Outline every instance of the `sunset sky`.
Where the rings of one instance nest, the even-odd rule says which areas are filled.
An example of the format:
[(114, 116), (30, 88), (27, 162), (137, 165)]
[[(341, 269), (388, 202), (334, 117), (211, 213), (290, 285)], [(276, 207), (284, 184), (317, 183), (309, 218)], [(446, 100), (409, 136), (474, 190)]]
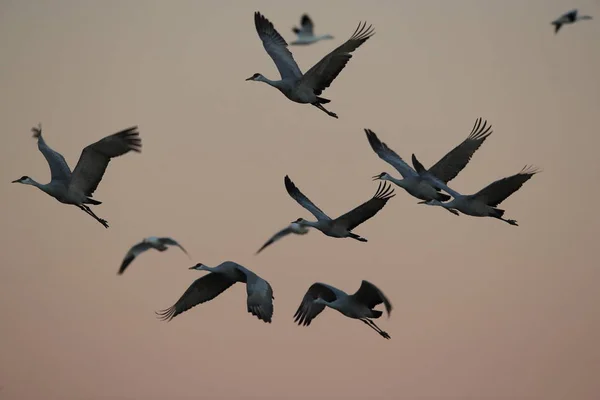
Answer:
[[(4, 144), (0, 146), (1, 242), (0, 295), (0, 400), (358, 399), (363, 400), (597, 400), (600, 395), (600, 264), (598, 260), (599, 215), (600, 1), (596, 0), (261, 1), (139, 0), (0, 0), (0, 123)], [(442, 209), (424, 206), (400, 188), (379, 214), (354, 230), (369, 242), (330, 238), (316, 231), (283, 239), (256, 256), (255, 251), (273, 234), (298, 217), (313, 217), (286, 194), (283, 179), (286, 174), (324, 211), (335, 218), (371, 198), (378, 186), (370, 177), (384, 171), (400, 175), (371, 150), (363, 130), (368, 127), (408, 162), (413, 152), (428, 167), (468, 136), (477, 117), (485, 118), (495, 130), (450, 187), (467, 195), (530, 164), (543, 169), (501, 205), (506, 217), (518, 220), (518, 228), (491, 218), (456, 217)], [(311, 106), (294, 103), (264, 83), (243, 81), (257, 72), (276, 80), (280, 76), (255, 31), (253, 12), (261, 11), (289, 42), (303, 12), (312, 16), (317, 34), (331, 33), (335, 39), (290, 49), (303, 72), (352, 35), (360, 20), (373, 24), (376, 34), (353, 53), (353, 58), (323, 95), (337, 120)], [(50, 181), (48, 166), (29, 130), (41, 121), (46, 142), (74, 167), (83, 148), (107, 135), (138, 124), (144, 149), (112, 160), (93, 198), (104, 203), (92, 209), (111, 224), (108, 230), (75, 207), (61, 204), (34, 187), (9, 183), (25, 174), (43, 183)], [(264, 324), (246, 311), (246, 289), (238, 283), (211, 302), (195, 307), (167, 323), (157, 319), (154, 312), (171, 306), (202, 272), (187, 269), (198, 262), (214, 266), (225, 260), (237, 261), (270, 282), (275, 292), (273, 324)], [(365, 278), (379, 287), (393, 303), (392, 315), (376, 321), (393, 338), (387, 342), (360, 322), (327, 308), (308, 328), (295, 325), (292, 318), (306, 290), (314, 282), (326, 282), (352, 294)], [(116, 272), (128, 248), (146, 236), (173, 236), (191, 253), (192, 261), (177, 250), (144, 253), (119, 277)], [(550, 22), (574, 7), (596, 19), (564, 26), (556, 36)]]

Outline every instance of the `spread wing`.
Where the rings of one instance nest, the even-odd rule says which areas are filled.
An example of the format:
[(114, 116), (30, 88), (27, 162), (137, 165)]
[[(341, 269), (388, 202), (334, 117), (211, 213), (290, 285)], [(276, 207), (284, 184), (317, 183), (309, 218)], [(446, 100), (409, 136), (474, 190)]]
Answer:
[(329, 220), (331, 219), (301, 192), (295, 185), (287, 175), (286, 175), (284, 179), (285, 186), (288, 193), (291, 197), (295, 200), (303, 207), (313, 214), (318, 220)]
[(372, 309), (378, 305), (383, 303), (387, 313), (389, 317), (392, 309), (392, 305), (382, 291), (370, 282), (363, 280), (360, 287), (357, 292), (352, 295), (350, 295), (361, 303)]
[(428, 171), (446, 184), (457, 176), (466, 166), (474, 154), (492, 132), (491, 125), (486, 127), (487, 121), (483, 121), (479, 117), (476, 121), (470, 134), (464, 141), (449, 152), (434, 165)]
[(261, 40), (266, 51), (276, 65), (282, 79), (291, 78), (300, 79), (302, 74), (288, 47), (287, 43), (274, 27), (272, 23), (259, 12), (255, 12), (254, 17), (256, 30)]
[(395, 196), (394, 191), (389, 183), (385, 182), (384, 184), (380, 183), (377, 191), (371, 199), (345, 214), (339, 217), (334, 221), (337, 223), (342, 224), (350, 231), (375, 215), (383, 208), (389, 199)]
[(301, 303), (294, 315), (294, 322), (296, 322), (300, 325), (309, 326), (314, 318), (320, 314), (324, 309), (326, 305), (320, 304), (314, 304), (314, 299), (321, 298), (331, 303), (337, 299), (337, 293), (331, 286), (321, 283), (315, 283), (310, 286), (303, 298)]
[(84, 148), (77, 164), (73, 172), (70, 183), (70, 187), (85, 194), (87, 196), (91, 196), (96, 189), (104, 174), (111, 159), (125, 154), (131, 151), (141, 153), (141, 140), (137, 131), (137, 125), (106, 137)]
[(527, 181), (535, 174), (540, 171), (532, 167), (525, 166), (519, 173), (496, 181), (490, 184), (475, 194), (471, 196), (473, 198), (483, 202), (492, 207), (496, 207), (512, 194), (522, 187), (523, 184)]
[(176, 246), (180, 248), (185, 254), (189, 256), (188, 252), (176, 241), (173, 239), (169, 237), (162, 237), (158, 239), (162, 242), (162, 243), (167, 245)]
[(299, 28), (295, 27), (291, 30), (300, 37), (314, 36), (313, 35), (313, 23), (311, 19), (307, 14), (303, 14), (301, 18), (301, 28)]
[(374, 152), (383, 160), (391, 165), (405, 178), (413, 176), (417, 176), (417, 174), (400, 156), (387, 146), (384, 142), (380, 141), (376, 134), (371, 129), (365, 129), (368, 140)]
[(71, 171), (66, 161), (62, 155), (48, 146), (42, 136), (42, 128), (40, 123), (38, 126), (31, 129), (33, 133), (33, 137), (38, 139), (38, 148), (45, 158), (51, 171), (51, 181), (60, 181), (69, 182), (71, 175)]
[(271, 237), (255, 254), (259, 253), (267, 247), (277, 241), (288, 235), (293, 233), (293, 232), (290, 226), (287, 227), (281, 230)]
[(267, 281), (259, 277), (250, 271), (250, 273), (246, 272), (247, 280), (247, 311), (264, 322), (271, 323), (274, 309), (273, 308), (273, 299), (274, 299), (272, 287)]
[(140, 242), (132, 247), (127, 253), (124, 258), (118, 272), (119, 276), (121, 273), (122, 275), (125, 270), (132, 262), (135, 258), (152, 247), (151, 245), (145, 242)]
[(235, 281), (228, 279), (225, 275), (218, 273), (210, 273), (193, 282), (192, 284), (185, 292), (175, 304), (167, 309), (156, 312), (161, 320), (169, 321), (180, 314), (199, 304), (212, 300), (227, 289), (233, 285)]
[(374, 33), (371, 26), (366, 29), (366, 23), (359, 25), (353, 35), (348, 40), (323, 58), (305, 73), (301, 80), (300, 84), (312, 88), (315, 95), (320, 95), (322, 91), (329, 87), (332, 82), (344, 68), (352, 56), (351, 53), (371, 37)]

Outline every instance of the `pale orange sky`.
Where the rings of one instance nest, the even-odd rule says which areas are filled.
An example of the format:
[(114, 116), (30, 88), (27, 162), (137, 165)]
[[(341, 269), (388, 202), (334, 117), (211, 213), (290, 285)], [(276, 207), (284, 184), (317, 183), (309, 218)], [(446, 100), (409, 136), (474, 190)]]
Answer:
[[(485, 399), (596, 400), (600, 391), (600, 349), (599, 270), (596, 248), (600, 225), (597, 211), (600, 90), (600, 3), (590, 0), (481, 1), (477, 0), (385, 1), (69, 1), (0, 0), (0, 118), (5, 145), (0, 149), (1, 232), (0, 307), (0, 400), (33, 399)], [(472, 194), (494, 180), (517, 172), (527, 163), (544, 169), (501, 205), (507, 217), (519, 220), (519, 228), (488, 218), (455, 217), (443, 210), (423, 206), (401, 189), (376, 217), (355, 230), (370, 242), (328, 238), (318, 232), (282, 240), (255, 257), (254, 252), (279, 229), (298, 217), (313, 217), (287, 196), (282, 180), (286, 174), (326, 212), (335, 217), (366, 201), (378, 187), (369, 177), (383, 171), (398, 174), (370, 150), (363, 128), (373, 129), (383, 141), (408, 160), (414, 151), (428, 167), (464, 139), (479, 115), (489, 121), (495, 130), (451, 187)], [(303, 11), (312, 16), (317, 33), (331, 33), (336, 39), (292, 50), (303, 72), (352, 34), (361, 19), (373, 24), (377, 33), (354, 53), (354, 57), (323, 96), (333, 101), (327, 107), (341, 117), (337, 121), (309, 105), (297, 105), (266, 84), (243, 81), (256, 72), (278, 79), (277, 69), (264, 50), (254, 28), (253, 11), (261, 11), (289, 41)], [(84, 146), (131, 125), (139, 125), (144, 150), (112, 161), (94, 197), (104, 203), (93, 209), (112, 226), (107, 230), (75, 207), (63, 205), (35, 188), (9, 183), (25, 174), (46, 183), (50, 172), (29, 131), (40, 121), (48, 144), (63, 154), (73, 169)], [(274, 323), (264, 324), (246, 312), (246, 291), (242, 284), (164, 324), (153, 312), (171, 306), (200, 273), (187, 269), (197, 261), (213, 266), (225, 260), (236, 260), (270, 281), (275, 291)], [(388, 342), (363, 325), (327, 308), (308, 328), (295, 325), (292, 317), (308, 286), (319, 280), (353, 293), (364, 278), (379, 286), (395, 305), (391, 318), (377, 321), (393, 338)], [(115, 273), (129, 246), (148, 235), (173, 235), (191, 252), (193, 262), (176, 250), (143, 254), (121, 277)], [(563, 28), (556, 37), (549, 22), (574, 7), (597, 18)]]

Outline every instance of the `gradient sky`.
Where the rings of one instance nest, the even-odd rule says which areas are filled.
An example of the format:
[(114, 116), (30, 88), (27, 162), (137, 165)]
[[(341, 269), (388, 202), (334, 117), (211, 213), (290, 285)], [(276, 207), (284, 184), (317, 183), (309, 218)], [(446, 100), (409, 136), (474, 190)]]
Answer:
[[(5, 144), (0, 148), (1, 240), (0, 297), (0, 399), (158, 399), (485, 399), (596, 400), (600, 391), (600, 300), (597, 246), (600, 223), (597, 211), (600, 90), (600, 1), (533, 0), (529, 1), (434, 0), (422, 1), (168, 1), (0, 0), (0, 125)], [(355, 230), (370, 242), (328, 238), (318, 232), (282, 240), (255, 257), (254, 252), (275, 232), (297, 217), (312, 217), (287, 195), (282, 181), (286, 173), (323, 211), (337, 217), (371, 197), (378, 186), (369, 177), (392, 168), (373, 153), (362, 129), (369, 128), (407, 160), (414, 151), (428, 167), (467, 136), (479, 115), (489, 121), (495, 130), (451, 187), (468, 194), (531, 163), (543, 169), (502, 205), (508, 218), (519, 220), (519, 228), (488, 218), (456, 217), (441, 209), (423, 206), (401, 189), (376, 217)], [(303, 11), (312, 15), (317, 33), (331, 33), (336, 39), (292, 50), (303, 72), (352, 34), (361, 19), (373, 24), (377, 34), (358, 49), (345, 69), (324, 93), (339, 121), (308, 105), (295, 104), (266, 84), (243, 81), (257, 71), (276, 79), (279, 75), (256, 34), (252, 16), (259, 9), (289, 41)], [(74, 207), (63, 205), (33, 187), (10, 184), (24, 174), (46, 183), (51, 175), (29, 129), (42, 121), (46, 141), (74, 167), (84, 146), (131, 125), (139, 125), (144, 151), (113, 159), (94, 197), (104, 203), (93, 209), (111, 225), (108, 230)], [(239, 262), (270, 281), (275, 291), (274, 323), (264, 324), (246, 312), (244, 287), (240, 285), (166, 323), (157, 320), (154, 311), (171, 306), (201, 273), (187, 269), (198, 261), (213, 266), (227, 259)], [(319, 280), (353, 293), (364, 278), (379, 286), (395, 305), (391, 318), (377, 321), (393, 338), (388, 342), (360, 323), (327, 308), (308, 328), (295, 325), (292, 317), (309, 285)], [(149, 235), (172, 235), (190, 251), (193, 261), (178, 251), (144, 253), (121, 277), (115, 273), (129, 246)], [(566, 26), (556, 36), (549, 22), (575, 7), (597, 19)]]

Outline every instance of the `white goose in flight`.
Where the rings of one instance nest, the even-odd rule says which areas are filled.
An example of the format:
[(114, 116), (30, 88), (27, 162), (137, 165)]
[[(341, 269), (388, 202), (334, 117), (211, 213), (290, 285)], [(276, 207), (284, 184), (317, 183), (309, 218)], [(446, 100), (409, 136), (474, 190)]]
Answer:
[(376, 319), (382, 316), (383, 312), (378, 310), (373, 310), (376, 306), (383, 303), (389, 318), (392, 309), (392, 305), (380, 289), (368, 281), (363, 280), (359, 289), (354, 294), (350, 295), (332, 286), (322, 283), (317, 282), (310, 286), (303, 298), (301, 303), (294, 316), (294, 321), (300, 325), (309, 326), (314, 318), (315, 318), (324, 310), (326, 306), (336, 310), (350, 318), (357, 319), (363, 322), (382, 336), (387, 339), (391, 338), (389, 334), (377, 326), (371, 319)]
[[(411, 195), (421, 200), (432, 200), (445, 201), (451, 199), (448, 195), (440, 192), (440, 188), (436, 187), (428, 180), (423, 178), (412, 168), (395, 152), (382, 142), (372, 130), (365, 129), (368, 140), (374, 152), (383, 160), (389, 163), (402, 175), (403, 179), (396, 179), (385, 171), (373, 177), (376, 180), (387, 180), (406, 190)], [(492, 132), (491, 125), (486, 127), (487, 121), (477, 118), (471, 132), (467, 138), (448, 153), (429, 169), (429, 173), (433, 175), (440, 181), (446, 184), (457, 176), (466, 166), (474, 154)], [(449, 211), (457, 215), (455, 211), (450, 209)]]
[(257, 11), (254, 16), (256, 29), (265, 49), (275, 64), (281, 76), (281, 80), (271, 80), (258, 73), (245, 80), (264, 82), (280, 90), (289, 99), (300, 104), (311, 104), (334, 118), (338, 118), (336, 114), (325, 109), (322, 104), (328, 104), (330, 100), (320, 97), (321, 93), (331, 84), (352, 57), (351, 53), (371, 37), (374, 33), (371, 27), (365, 29), (366, 24), (360, 24), (352, 36), (344, 43), (324, 57), (303, 75), (289, 50), (287, 43), (274, 27), (272, 23)]
[(273, 291), (271, 285), (253, 272), (241, 265), (231, 261), (226, 261), (213, 268), (200, 263), (190, 268), (195, 270), (211, 272), (192, 283), (176, 303), (171, 307), (156, 313), (160, 319), (167, 321), (199, 304), (212, 300), (237, 282), (245, 283), (247, 294), (247, 311), (266, 323), (271, 323), (273, 314)]
[(312, 20), (307, 14), (303, 14), (301, 18), (301, 28), (295, 27), (291, 29), (297, 36), (297, 40), (290, 43), (292, 45), (306, 45), (315, 43), (322, 40), (335, 38), (331, 34), (319, 35), (314, 35), (314, 25)]
[(583, 20), (591, 20), (592, 18), (591, 16), (587, 15), (578, 16), (578, 9), (573, 9), (550, 23), (555, 26), (555, 35), (561, 29), (562, 25), (567, 24), (572, 24), (578, 21)]
[(166, 246), (177, 246), (189, 257), (188, 252), (175, 240), (169, 237), (156, 237), (152, 236), (143, 239), (143, 240), (132, 247), (125, 256), (118, 272), (119, 275), (123, 273), (128, 266), (132, 263), (134, 259), (142, 253), (150, 249), (155, 249), (161, 252), (167, 251), (168, 247)]

